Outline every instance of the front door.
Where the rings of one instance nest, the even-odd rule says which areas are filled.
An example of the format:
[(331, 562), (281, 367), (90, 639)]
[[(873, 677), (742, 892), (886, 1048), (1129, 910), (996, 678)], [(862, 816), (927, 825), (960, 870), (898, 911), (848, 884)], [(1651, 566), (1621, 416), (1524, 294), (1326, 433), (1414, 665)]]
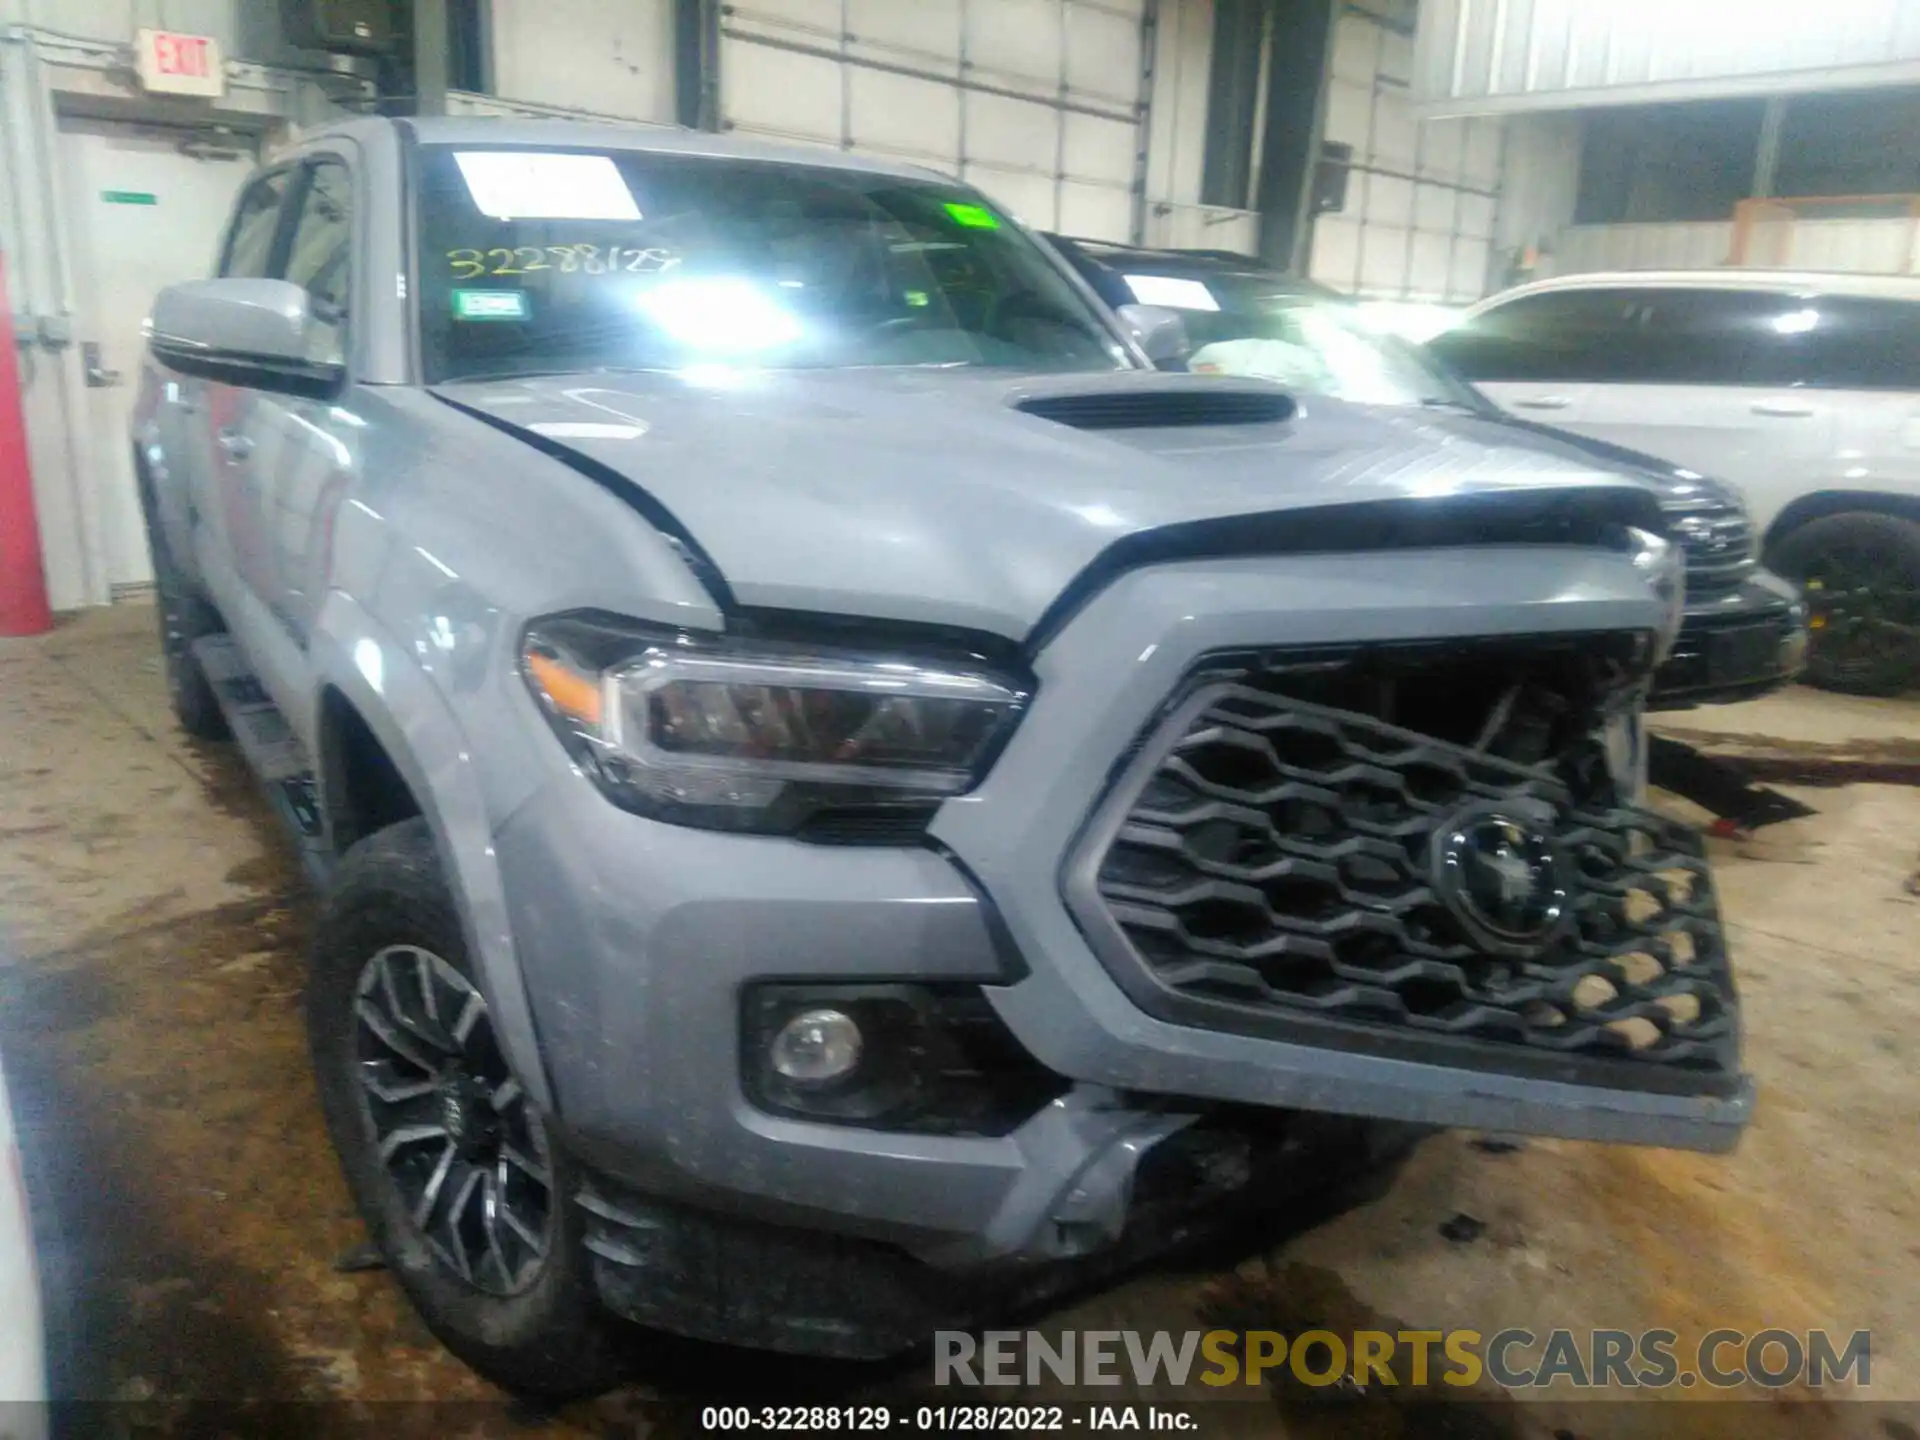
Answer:
[(1831, 321), (1815, 299), (1790, 293), (1716, 288), (1648, 287), (1628, 302), (1616, 352), (1622, 362), (1607, 382), (1592, 385), (1580, 429), (1730, 482), (1742, 491), (1762, 526), (1789, 498), (1828, 482), (1836, 450), (1836, 394), (1825, 386), (1812, 352), (1827, 348)]
[(84, 347), (89, 429), (92, 436), (91, 512), (83, 522), (97, 534), (109, 584), (116, 592), (149, 584), (152, 576), (128, 439), (130, 416), (144, 345), (142, 327), (156, 292), (167, 284), (210, 275), (223, 221), (255, 161), (251, 142), (226, 139), (216, 148), (198, 133), (63, 116), (59, 129), (79, 300), (75, 340)]

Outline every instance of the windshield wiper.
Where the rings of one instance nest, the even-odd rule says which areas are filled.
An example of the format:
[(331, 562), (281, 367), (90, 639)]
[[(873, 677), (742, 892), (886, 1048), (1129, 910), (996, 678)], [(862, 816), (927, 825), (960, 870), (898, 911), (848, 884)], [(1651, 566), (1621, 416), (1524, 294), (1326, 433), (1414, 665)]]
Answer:
[(1484, 416), (1485, 412), (1478, 407), (1463, 401), (1441, 397), (1420, 397), (1416, 403), (1423, 409), (1437, 410), (1478, 417)]

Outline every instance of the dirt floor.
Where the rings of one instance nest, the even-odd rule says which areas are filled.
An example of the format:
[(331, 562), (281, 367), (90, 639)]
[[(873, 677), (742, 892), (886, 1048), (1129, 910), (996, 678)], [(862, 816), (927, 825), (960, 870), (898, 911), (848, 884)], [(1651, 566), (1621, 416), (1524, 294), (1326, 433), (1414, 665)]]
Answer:
[[(147, 1403), (179, 1399), (499, 1401), (425, 1333), (384, 1273), (342, 1273), (335, 1263), (362, 1239), (322, 1129), (308, 1073), (298, 1009), (311, 903), (274, 822), (234, 755), (188, 743), (169, 723), (148, 607), (89, 613), (37, 641), (0, 641), (0, 929), (14, 958), (0, 966), (0, 1045), (22, 1114), (58, 1386), (64, 1395)], [(1736, 1155), (1711, 1157), (1534, 1140), (1512, 1150), (1449, 1134), (1426, 1143), (1383, 1199), (1222, 1266), (1160, 1267), (1033, 1323), (1047, 1329), (1353, 1328), (1669, 1327), (1687, 1338), (1717, 1327), (1873, 1331), (1870, 1395), (1899, 1409), (1830, 1403), (1636, 1406), (1560, 1419), (1568, 1395), (1478, 1413), (1472, 1425), (1411, 1420), (1406, 1391), (1332, 1410), (1280, 1391), (1222, 1410), (1233, 1432), (1302, 1435), (1870, 1435), (1885, 1440), (1920, 1437), (1920, 1094), (1920, 902), (1903, 885), (1920, 863), (1920, 790), (1890, 784), (1795, 790), (1820, 812), (1768, 845), (1725, 847), (1719, 876), (1746, 998), (1747, 1057), (1761, 1089), (1756, 1121)], [(726, 1351), (661, 1348), (649, 1387), (553, 1416), (506, 1412), (504, 1433), (598, 1433), (673, 1401), (665, 1430), (686, 1426), (685, 1402), (798, 1383), (798, 1372)], [(1675, 717), (1679, 729), (1778, 737), (1800, 747), (1920, 739), (1920, 703), (1846, 701), (1800, 691), (1758, 704)], [(924, 1361), (888, 1369), (807, 1367), (804, 1380), (819, 1394), (928, 1399)]]

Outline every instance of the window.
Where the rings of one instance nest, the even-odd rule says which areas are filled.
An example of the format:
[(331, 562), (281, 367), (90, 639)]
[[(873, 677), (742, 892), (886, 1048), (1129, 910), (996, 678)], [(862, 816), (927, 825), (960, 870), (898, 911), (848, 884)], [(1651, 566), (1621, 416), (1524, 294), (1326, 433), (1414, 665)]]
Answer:
[[(1218, 373), (1268, 378), (1299, 392), (1328, 395), (1357, 403), (1402, 406), (1425, 404), (1475, 405), (1475, 399), (1422, 351), (1368, 327), (1352, 303), (1297, 288), (1282, 288), (1269, 279), (1253, 274), (1168, 275), (1130, 269), (1123, 276), (1128, 300), (1180, 307), (1191, 348), (1187, 368), (1197, 373)], [(1190, 287), (1190, 293), (1164, 287)]]
[(1429, 341), (1429, 348), (1469, 381), (1571, 381), (1615, 378), (1620, 368), (1632, 362), (1621, 352), (1635, 341), (1636, 309), (1646, 292), (1593, 290), (1555, 292), (1524, 297), (1500, 306)]
[(1664, 289), (1644, 292), (1636, 308), (1631, 363), (1609, 378), (1624, 382), (1729, 385), (1794, 385), (1805, 380), (1801, 338), (1806, 301), (1788, 294), (1717, 289)]
[(1830, 388), (1920, 391), (1920, 303), (1853, 297), (1821, 297), (1796, 300), (1791, 326), (1792, 343), (1801, 356), (1801, 369), (1807, 385)]
[(950, 183), (860, 171), (664, 153), (427, 147), (422, 153), (417, 291), (422, 348), (429, 380), (600, 369), (675, 369), (705, 361), (777, 367), (964, 365), (1071, 371), (1129, 368), (1127, 353), (1104, 319), (1029, 238), (973, 193)]
[(1497, 308), (1432, 342), (1432, 349), (1470, 379), (1613, 383), (1920, 390), (1920, 303), (1719, 288), (1650, 287), (1636, 290), (1586, 290), (1528, 297)]
[(341, 163), (324, 159), (309, 166), (307, 181), (301, 192), (299, 214), (289, 242), (285, 264), (277, 273), (305, 288), (310, 296), (312, 320), (320, 339), (330, 343), (319, 348), (339, 354), (348, 312), (352, 221), (351, 172)]
[(260, 176), (245, 191), (234, 216), (218, 272), (221, 277), (262, 278), (269, 276), (286, 195), (294, 170), (283, 169)]

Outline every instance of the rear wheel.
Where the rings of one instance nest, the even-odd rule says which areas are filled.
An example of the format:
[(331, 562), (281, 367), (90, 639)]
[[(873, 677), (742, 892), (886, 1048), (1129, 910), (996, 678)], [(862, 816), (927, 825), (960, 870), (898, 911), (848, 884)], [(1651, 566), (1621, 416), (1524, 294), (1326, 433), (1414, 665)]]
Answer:
[(413, 818), (368, 837), (348, 852), (318, 925), (308, 995), (309, 1034), (322, 1105), (333, 1141), (373, 1242), (431, 1331), (473, 1369), (511, 1391), (555, 1399), (597, 1394), (620, 1382), (626, 1369), (614, 1323), (602, 1313), (593, 1291), (569, 1166), (498, 1044), (489, 1007), (472, 973), (456, 911), (424, 821)]
[(1850, 512), (1816, 519), (1788, 533), (1770, 549), (1769, 566), (1803, 587), (1809, 608), (1810, 643), (1806, 679), (1821, 688), (1863, 695), (1896, 695), (1920, 682), (1920, 522), (1876, 512)]

